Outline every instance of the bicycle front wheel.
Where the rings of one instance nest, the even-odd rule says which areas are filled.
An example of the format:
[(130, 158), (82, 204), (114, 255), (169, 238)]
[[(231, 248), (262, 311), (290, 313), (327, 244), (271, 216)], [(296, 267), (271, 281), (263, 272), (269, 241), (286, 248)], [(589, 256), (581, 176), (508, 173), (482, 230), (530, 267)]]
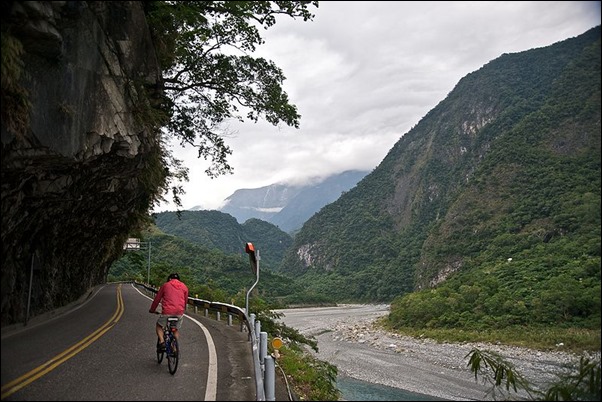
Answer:
[(168, 368), (170, 373), (172, 376), (176, 372), (178, 365), (180, 350), (178, 341), (174, 336), (171, 340), (169, 349), (167, 353)]

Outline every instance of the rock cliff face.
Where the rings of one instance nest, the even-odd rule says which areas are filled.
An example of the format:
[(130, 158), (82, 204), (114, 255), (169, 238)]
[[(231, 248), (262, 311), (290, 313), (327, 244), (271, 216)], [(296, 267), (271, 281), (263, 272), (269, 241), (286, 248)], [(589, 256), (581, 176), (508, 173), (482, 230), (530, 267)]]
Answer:
[(1, 194), (2, 232), (1, 282), (1, 325), (21, 322), (34, 315), (59, 307), (76, 299), (92, 287), (105, 281), (109, 266), (121, 252), (124, 241), (143, 219), (165, 180), (158, 128), (149, 123), (155, 111), (153, 99), (160, 98), (160, 72), (141, 2), (3, 2), (2, 9), (2, 128)]

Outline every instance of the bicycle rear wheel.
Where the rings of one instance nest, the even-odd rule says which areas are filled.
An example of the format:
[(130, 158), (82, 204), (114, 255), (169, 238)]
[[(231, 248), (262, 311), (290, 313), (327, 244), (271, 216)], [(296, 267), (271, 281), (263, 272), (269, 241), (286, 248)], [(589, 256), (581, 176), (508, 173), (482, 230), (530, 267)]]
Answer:
[(157, 339), (156, 350), (157, 356), (157, 360), (159, 364), (162, 362), (164, 355), (165, 351), (160, 346), (160, 341), (158, 337)]
[(175, 374), (178, 366), (179, 356), (180, 350), (178, 342), (176, 338), (172, 336), (170, 343), (167, 353), (167, 357), (168, 367), (170, 374)]

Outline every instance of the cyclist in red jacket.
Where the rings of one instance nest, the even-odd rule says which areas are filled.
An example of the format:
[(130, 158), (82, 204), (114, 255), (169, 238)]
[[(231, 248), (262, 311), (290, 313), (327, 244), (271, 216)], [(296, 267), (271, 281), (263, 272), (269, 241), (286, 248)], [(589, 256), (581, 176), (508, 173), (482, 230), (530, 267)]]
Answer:
[(156, 313), (156, 309), (160, 302), (162, 306), (161, 313), (156, 323), (156, 333), (159, 338), (161, 347), (164, 348), (165, 344), (163, 328), (167, 323), (167, 316), (178, 316), (177, 330), (174, 334), (177, 340), (179, 337), (179, 329), (181, 326), (186, 308), (189, 292), (187, 286), (181, 281), (177, 273), (173, 273), (168, 276), (167, 281), (161, 286), (152, 303), (149, 310), (150, 313)]

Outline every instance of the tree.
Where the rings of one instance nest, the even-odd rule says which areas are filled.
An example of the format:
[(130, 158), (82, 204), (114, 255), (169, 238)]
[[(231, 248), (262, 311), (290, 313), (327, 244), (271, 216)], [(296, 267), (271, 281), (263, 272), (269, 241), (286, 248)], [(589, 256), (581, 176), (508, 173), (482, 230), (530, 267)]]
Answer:
[[(282, 84), (285, 79), (282, 71), (271, 61), (250, 56), (263, 41), (258, 28), (268, 29), (276, 23), (276, 16), (285, 15), (305, 21), (312, 20), (314, 16), (308, 9), (309, 5), (318, 7), (318, 1), (153, 1), (144, 3), (147, 18), (163, 74), (163, 108), (168, 110), (163, 127), (169, 138), (177, 138), (183, 146), (192, 146), (198, 148), (198, 157), (211, 162), (205, 174), (214, 177), (233, 171), (227, 160), (232, 150), (224, 143), (223, 123), (231, 119), (257, 121), (261, 118), (274, 125), (284, 123), (298, 129), (300, 116), (295, 105), (291, 104)], [(186, 174), (172, 172), (168, 176), (172, 179), (187, 180)], [(179, 161), (172, 160), (170, 168), (182, 171)], [(178, 192), (174, 186), (174, 200)]]

